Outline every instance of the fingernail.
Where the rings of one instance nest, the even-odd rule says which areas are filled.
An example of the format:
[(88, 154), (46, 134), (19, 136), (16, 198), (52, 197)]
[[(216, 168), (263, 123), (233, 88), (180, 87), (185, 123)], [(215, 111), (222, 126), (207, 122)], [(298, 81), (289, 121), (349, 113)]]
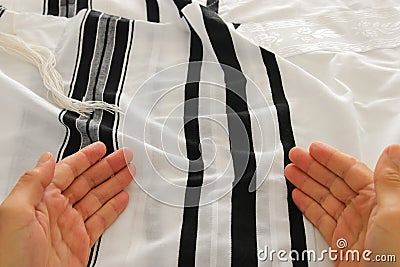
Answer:
[(45, 163), (51, 158), (51, 153), (47, 152), (46, 152), (42, 154), (37, 163), (37, 166)]

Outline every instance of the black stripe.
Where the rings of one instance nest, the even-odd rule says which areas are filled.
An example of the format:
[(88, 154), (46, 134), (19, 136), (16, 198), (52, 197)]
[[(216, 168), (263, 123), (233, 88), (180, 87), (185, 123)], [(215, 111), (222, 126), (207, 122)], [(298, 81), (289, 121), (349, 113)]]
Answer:
[(88, 262), (86, 267), (94, 267), (97, 261), (97, 260), (99, 249), (100, 242), (102, 238), (102, 236), (100, 236), (99, 239), (99, 241), (95, 243), (91, 249)]
[[(289, 105), (285, 96), (278, 64), (277, 63), (276, 58), (274, 54), (261, 48), (260, 47), (263, 60), (267, 71), (272, 93), (273, 101), (277, 111), (279, 126), (280, 138), (284, 152), (284, 166), (286, 166), (290, 163), (289, 154), (290, 149), (295, 146), (295, 142), (291, 122)], [(288, 194), (287, 198), (288, 204), (290, 228), (291, 244), (291, 249), (299, 252), (300, 254), (307, 249), (305, 231), (302, 213), (300, 211), (294, 203), (291, 196), (294, 187), (286, 178), (286, 183)], [(304, 267), (308, 266), (308, 261), (293, 261), (293, 267)]]
[[(128, 64), (131, 52), (132, 45), (133, 41), (134, 31), (134, 25), (135, 25), (133, 20), (131, 20), (131, 31), (130, 42), (127, 54), (128, 55), (126, 61), (124, 68), (125, 69), (123, 75), (121, 86), (122, 89), (125, 83), (126, 75), (128, 67)], [(117, 147), (119, 147), (118, 140), (118, 131), (115, 131), (115, 135), (114, 137)], [(120, 104), (121, 94), (122, 96), (121, 92), (119, 92), (117, 100), (117, 105), (119, 106)], [(120, 114), (118, 113), (117, 115), (116, 124), (119, 125), (120, 118)]]
[(70, 135), (69, 135), (64, 151), (63, 156), (62, 154), (61, 159), (69, 156), (78, 151), (81, 147), (81, 136), (76, 126), (76, 122), (79, 117), (79, 115), (78, 114), (73, 112), (67, 111), (62, 118), (62, 123), (67, 127), (68, 127)]
[(59, 16), (59, 1), (61, 0), (48, 0), (48, 4), (47, 13), (49, 15)]
[(147, 19), (148, 20), (146, 21), (159, 23), (160, 22), (159, 7), (157, 0), (146, 0)]
[[(123, 71), (124, 59), (128, 44), (129, 32), (129, 27), (130, 21), (126, 19), (122, 19), (117, 21), (116, 31), (114, 51), (112, 58), (109, 72), (103, 96), (103, 100), (108, 103), (113, 104), (117, 102), (116, 96)], [(113, 127), (116, 115), (108, 112), (104, 112), (100, 126), (100, 130), (99, 137), (105, 144), (107, 148), (107, 151), (114, 151), (113, 140)]]
[[(86, 92), (86, 87), (88, 84), (92, 60), (94, 56), (98, 27), (99, 20), (101, 13), (93, 11), (90, 11), (85, 23), (84, 28), (82, 46), (81, 57), (78, 68), (76, 80), (73, 93), (71, 98), (82, 100)], [(85, 88), (85, 90), (79, 90), (83, 88)]]
[(207, 0), (207, 7), (213, 11), (217, 13), (218, 13), (219, 7), (219, 0)]
[(189, 169), (186, 192), (185, 193), (185, 206), (183, 214), (178, 263), (178, 267), (186, 267), (195, 266), (196, 243), (198, 227), (198, 214), (201, 191), (201, 187), (203, 183), (203, 174), (204, 164), (201, 153), (201, 149), (199, 127), (198, 117), (199, 99), (199, 84), (201, 72), (201, 62), (203, 58), (203, 48), (201, 40), (195, 31), (190, 27), (191, 34), (189, 62), (187, 77), (187, 82), (185, 86), (184, 121), (184, 129), (186, 142), (187, 156), (189, 160)]
[[(98, 12), (90, 12), (85, 22), (84, 27), (81, 56), (77, 73), (75, 84), (72, 93), (71, 97), (78, 100), (82, 100), (86, 92), (88, 84), (91, 66), (92, 59), (94, 55), (97, 33), (97, 29), (99, 18), (101, 14)], [(81, 143), (81, 136), (76, 126), (76, 121), (79, 116), (75, 113), (67, 111), (64, 116), (67, 120), (63, 119), (64, 123), (70, 130), (70, 137), (68, 142), (65, 148), (63, 158), (71, 155), (80, 149)]]
[(88, 0), (76, 0), (77, 2), (77, 11), (75, 12), (78, 12), (83, 9), (88, 9), (89, 7), (89, 5)]
[(6, 9), (2, 6), (0, 6), (0, 18), (2, 16)]
[[(69, 13), (69, 0), (66, 0), (66, 16), (64, 16), (68, 18), (70, 14)], [(71, 17), (75, 15), (76, 14), (71, 14)]]
[(88, 262), (87, 267), (89, 267), (91, 262), (92, 262), (93, 256), (93, 255), (95, 252), (95, 250), (93, 246), (90, 251)]
[(250, 267), (258, 265), (257, 254), (256, 226), (256, 191), (249, 192), (255, 180), (256, 162), (253, 146), (253, 141), (251, 129), (251, 122), (247, 104), (246, 87), (247, 81), (243, 74), (238, 60), (235, 51), (232, 39), (228, 27), (216, 13), (204, 7), (201, 7), (205, 25), (207, 31), (212, 45), (224, 73), (224, 78), (226, 85), (226, 97), (228, 126), (231, 152), (232, 156), (235, 176), (232, 194), (232, 226), (231, 230), (232, 246), (232, 262), (231, 266), (248, 266)]
[(68, 136), (69, 129), (65, 123), (63, 121), (64, 112), (67, 112), (64, 110), (59, 114), (58, 118), (59, 122), (64, 125), (66, 132), (66, 134), (63, 140), (63, 142), (60, 149), (59, 150), (57, 156), (57, 162), (61, 160), (63, 157), (63, 149), (66, 145), (66, 141), (67, 142), (69, 137)]

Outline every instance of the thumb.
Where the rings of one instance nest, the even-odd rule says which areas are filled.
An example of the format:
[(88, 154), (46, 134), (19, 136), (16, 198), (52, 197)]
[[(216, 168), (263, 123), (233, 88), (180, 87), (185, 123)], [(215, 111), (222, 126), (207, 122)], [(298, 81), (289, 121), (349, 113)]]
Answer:
[(398, 203), (400, 202), (400, 145), (391, 145), (385, 149), (379, 159), (375, 169), (374, 178), (377, 197), (378, 204), (383, 208), (393, 209), (398, 207)]
[(48, 152), (42, 154), (34, 168), (28, 171), (23, 175), (21, 177), (14, 188), (10, 194), (8, 198), (12, 199), (17, 203), (22, 201), (26, 204), (29, 204), (34, 206), (40, 203), (45, 189), (50, 183), (54, 176), (55, 166), (55, 160), (52, 154)]

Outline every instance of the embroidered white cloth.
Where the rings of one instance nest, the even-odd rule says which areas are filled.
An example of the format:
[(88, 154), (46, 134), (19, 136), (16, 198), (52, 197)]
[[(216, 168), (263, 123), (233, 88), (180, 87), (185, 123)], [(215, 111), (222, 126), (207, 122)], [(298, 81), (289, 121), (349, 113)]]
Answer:
[[(89, 266), (331, 266), (331, 262), (262, 260), (256, 258), (262, 249), (291, 251), (306, 249), (320, 251), (326, 247), (319, 234), (300, 214), (288, 197), (291, 188), (282, 176), (289, 149), (296, 144), (306, 146), (315, 140), (325, 141), (367, 161), (371, 168), (385, 145), (399, 142), (399, 119), (400, 95), (397, 89), (400, 80), (396, 20), (397, 9), (386, 6), (384, 10), (371, 9), (364, 4), (354, 5), (365, 9), (356, 12), (334, 13), (327, 19), (323, 7), (310, 9), (308, 14), (291, 18), (299, 5), (296, 1), (288, 7), (281, 2), (269, 11), (250, 1), (228, 2), (203, 1), (207, 8), (181, 1), (132, 1), (128, 6), (122, 1), (48, 1), (16, 1), (0, 1), (8, 10), (0, 9), (0, 31), (20, 36), (25, 42), (46, 47), (56, 55), (57, 67), (70, 97), (81, 100), (102, 100), (122, 107), (125, 117), (97, 110), (89, 119), (57, 107), (49, 100), (42, 80), (35, 67), (0, 51), (0, 83), (4, 93), (0, 101), (2, 130), (0, 134), (0, 199), (4, 198), (20, 174), (33, 165), (40, 152), (48, 150), (61, 158), (96, 140), (105, 142), (110, 152), (127, 144), (134, 149), (137, 168), (137, 182), (128, 189), (133, 199), (124, 214), (104, 235), (92, 250)], [(376, 35), (365, 36), (357, 27), (367, 16), (374, 27), (368, 29), (391, 29), (389, 36), (382, 31), (375, 30)], [(107, 13), (88, 11), (83, 8), (95, 8)], [(224, 23), (215, 13), (219, 12), (229, 23)], [(274, 52), (277, 56), (259, 47), (255, 43)]]

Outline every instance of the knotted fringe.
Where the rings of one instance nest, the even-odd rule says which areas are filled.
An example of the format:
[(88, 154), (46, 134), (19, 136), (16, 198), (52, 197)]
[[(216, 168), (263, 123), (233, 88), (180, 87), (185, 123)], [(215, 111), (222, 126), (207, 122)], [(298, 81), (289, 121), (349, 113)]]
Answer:
[(115, 112), (121, 112), (121, 110), (118, 106), (101, 101), (80, 101), (67, 96), (64, 90), (62, 77), (56, 69), (56, 59), (53, 53), (48, 49), (44, 47), (25, 43), (22, 39), (16, 36), (4, 33), (0, 33), (0, 48), (9, 54), (20, 58), (34, 65), (38, 68), (44, 84), (48, 91), (48, 98), (50, 93), (55, 104), (64, 109), (78, 113), (81, 115), (86, 116), (97, 110), (104, 110), (112, 113)]

